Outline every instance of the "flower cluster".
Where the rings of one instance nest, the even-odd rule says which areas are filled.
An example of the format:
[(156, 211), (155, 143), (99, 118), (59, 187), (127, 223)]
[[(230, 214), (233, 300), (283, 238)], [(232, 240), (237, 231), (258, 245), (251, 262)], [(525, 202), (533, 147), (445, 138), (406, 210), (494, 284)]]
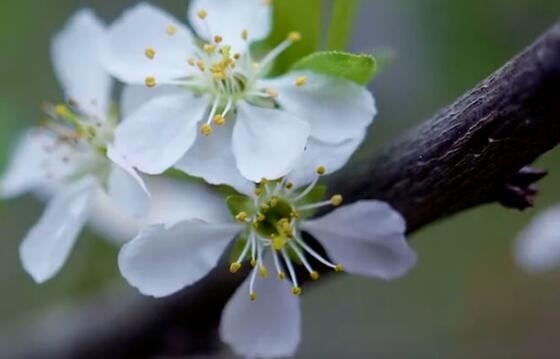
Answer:
[[(342, 206), (343, 196), (336, 194), (325, 199), (325, 187), (319, 184), (321, 177), (342, 168), (363, 140), (377, 112), (372, 94), (362, 85), (344, 77), (301, 68), (271, 79), (270, 70), (279, 56), (303, 36), (296, 32), (287, 33), (285, 39), (263, 56), (254, 52), (252, 44), (267, 37), (271, 29), (272, 5), (268, 0), (192, 0), (188, 13), (189, 27), (163, 11), (145, 3), (134, 6), (107, 27), (89, 9), (78, 12), (52, 42), (52, 56), (56, 75), (64, 90), (65, 101), (43, 105), (48, 121), (24, 134), (0, 183), (0, 195), (9, 198), (31, 190), (49, 202), (44, 214), (23, 240), (20, 253), (24, 268), (38, 283), (52, 278), (64, 264), (80, 232), (87, 223), (107, 237), (124, 243), (117, 262), (124, 278), (144, 294), (159, 297), (170, 295), (198, 281), (217, 265), (225, 251), (231, 259), (229, 270), (236, 274), (245, 265), (251, 268), (248, 277), (224, 309), (220, 335), (240, 355), (251, 357), (272, 357), (293, 355), (300, 340), (299, 298), (303, 276), (316, 281), (323, 269), (393, 280), (407, 272), (415, 264), (415, 256), (405, 240), (406, 225), (402, 217), (388, 204), (377, 200), (364, 200)], [(119, 107), (112, 102), (113, 78), (124, 84)], [(313, 217), (321, 207), (338, 207), (317, 219)], [(320, 243), (324, 251), (308, 240), (312, 236)], [(178, 171), (187, 175), (171, 176)]]

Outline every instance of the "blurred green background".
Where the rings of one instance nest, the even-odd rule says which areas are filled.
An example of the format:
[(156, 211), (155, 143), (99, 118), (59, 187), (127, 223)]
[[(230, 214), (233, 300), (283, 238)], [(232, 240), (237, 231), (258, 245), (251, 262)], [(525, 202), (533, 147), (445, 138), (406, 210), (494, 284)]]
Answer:
[[(560, 357), (560, 271), (531, 277), (517, 269), (512, 256), (514, 235), (539, 211), (560, 200), (559, 154), (557, 150), (541, 159), (538, 164), (551, 170), (551, 175), (543, 181), (537, 208), (523, 213), (493, 205), (473, 210), (432, 226), (413, 236), (412, 242), (419, 255), (419, 264), (408, 277), (388, 283), (345, 276), (334, 276), (308, 289), (303, 297), (304, 321), (303, 342), (297, 358), (362, 357), (423, 358), (515, 358)], [(373, 87), (380, 112), (371, 137), (361, 156), (430, 115), (487, 76), (556, 21), (560, 12), (560, 1), (554, 0), (362, 0), (352, 44), (355, 51), (394, 55), (394, 63), (376, 79)], [(0, 163), (4, 163), (19, 130), (35, 123), (41, 116), (39, 104), (43, 100), (58, 101), (62, 95), (53, 75), (49, 55), (49, 40), (74, 11), (84, 6), (92, 7), (109, 21), (135, 1), (19, 0), (0, 2)], [(30, 197), (0, 203), (0, 342), (17, 335), (18, 331), (37, 316), (44, 316), (66, 303), (91, 296), (110, 286), (126, 286), (116, 268), (116, 247), (90, 235), (83, 235), (60, 276), (42, 286), (35, 285), (20, 267), (18, 256), (18, 245), (26, 230), (40, 216), (42, 205)], [(183, 18), (185, 11), (185, 1), (153, 1)]]

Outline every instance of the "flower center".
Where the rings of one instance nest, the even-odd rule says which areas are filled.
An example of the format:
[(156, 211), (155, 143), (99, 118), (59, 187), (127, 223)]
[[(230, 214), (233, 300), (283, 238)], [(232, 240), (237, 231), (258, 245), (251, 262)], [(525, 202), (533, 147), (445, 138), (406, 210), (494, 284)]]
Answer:
[(264, 251), (270, 250), (274, 261), (275, 270), (280, 281), (286, 279), (286, 270), (292, 283), (292, 291), (293, 295), (299, 295), (301, 291), (293, 262), (302, 264), (308, 272), (311, 280), (318, 280), (319, 274), (308, 261), (308, 256), (338, 272), (343, 271), (343, 265), (335, 264), (325, 258), (305, 242), (301, 234), (300, 224), (303, 219), (312, 215), (315, 209), (325, 206), (337, 206), (341, 204), (343, 198), (338, 194), (325, 201), (317, 201), (324, 191), (324, 187), (317, 186), (319, 177), (325, 173), (326, 169), (321, 166), (317, 170), (317, 175), (314, 181), (307, 187), (296, 190), (293, 184), (284, 179), (272, 181), (262, 180), (256, 188), (254, 197), (236, 197), (235, 203), (244, 209), (236, 212), (235, 219), (245, 225), (245, 229), (236, 246), (238, 250), (230, 267), (230, 271), (234, 273), (240, 269), (244, 260), (248, 259), (253, 268), (251, 275), (249, 296), (251, 300), (256, 300), (256, 294), (253, 289), (258, 272), (263, 279), (268, 278), (268, 269), (263, 262)]
[[(245, 42), (246, 51), (233, 53), (232, 46), (223, 43), (223, 37), (211, 31), (207, 18), (209, 15), (206, 10), (200, 10), (197, 14), (199, 20), (203, 22), (208, 34), (212, 34), (212, 40), (202, 44), (200, 48), (195, 49), (193, 56), (187, 59), (187, 64), (194, 69), (193, 74), (181, 79), (176, 79), (170, 83), (180, 86), (196, 94), (209, 94), (211, 99), (209, 107), (207, 120), (201, 125), (200, 130), (203, 135), (209, 136), (213, 131), (213, 125), (223, 126), (229, 118), (234, 117), (237, 102), (242, 99), (258, 106), (273, 108), (277, 106), (274, 98), (278, 95), (277, 91), (271, 88), (260, 88), (258, 80), (265, 76), (275, 59), (294, 43), (301, 39), (301, 35), (296, 32), (290, 32), (285, 40), (258, 61), (255, 61), (250, 51), (250, 35), (247, 30), (243, 30), (240, 35)], [(144, 55), (151, 60), (157, 60), (157, 49), (146, 47)], [(147, 87), (152, 88), (157, 85), (157, 79), (152, 76), (147, 76), (145, 82)], [(169, 36), (175, 35), (176, 29), (171, 25), (165, 30)], [(306, 80), (303, 76), (294, 84), (300, 87), (305, 85)]]
[(50, 131), (54, 136), (48, 139), (43, 145), (43, 149), (47, 154), (42, 164), (43, 169), (47, 178), (58, 180), (76, 180), (86, 175), (94, 175), (104, 183), (107, 179), (110, 167), (110, 162), (106, 157), (107, 145), (112, 138), (115, 121), (105, 120), (86, 114), (80, 110), (73, 100), (68, 103), (53, 105), (48, 103), (44, 105), (44, 111), (48, 117), (43, 126)]

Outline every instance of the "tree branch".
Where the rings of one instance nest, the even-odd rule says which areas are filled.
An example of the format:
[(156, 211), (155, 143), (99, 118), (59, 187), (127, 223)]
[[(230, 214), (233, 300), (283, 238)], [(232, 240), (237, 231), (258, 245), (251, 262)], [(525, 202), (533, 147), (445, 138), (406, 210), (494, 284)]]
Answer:
[[(543, 175), (520, 170), (560, 142), (560, 24), (557, 24), (528, 48), (479, 85), (406, 136), (392, 144), (376, 156), (331, 179), (331, 189), (344, 195), (348, 202), (370, 198), (387, 200), (407, 218), (410, 233), (439, 219), (478, 205), (497, 201), (509, 206), (524, 207), (534, 194), (533, 183)], [(30, 358), (38, 357), (75, 358), (111, 357), (134, 358), (165, 354), (180, 354), (214, 350), (218, 344), (216, 330), (223, 305), (243, 278), (219, 268), (203, 281), (174, 296), (158, 301), (146, 298), (123, 299), (106, 305), (98, 300), (82, 308), (70, 318), (76, 324), (52, 340), (42, 340), (35, 346), (26, 341), (26, 347), (18, 352), (12, 351), (9, 357)]]

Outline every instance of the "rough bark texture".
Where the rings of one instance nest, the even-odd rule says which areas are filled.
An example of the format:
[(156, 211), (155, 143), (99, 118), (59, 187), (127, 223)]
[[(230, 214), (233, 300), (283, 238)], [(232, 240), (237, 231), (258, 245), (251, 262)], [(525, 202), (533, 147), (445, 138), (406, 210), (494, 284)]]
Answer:
[[(508, 206), (521, 208), (529, 204), (534, 194), (533, 182), (544, 175), (523, 168), (560, 142), (560, 24), (557, 24), (527, 49), (479, 85), (406, 136), (390, 145), (376, 157), (361, 163), (332, 179), (330, 188), (344, 195), (347, 202), (368, 198), (387, 200), (405, 216), (411, 232), (436, 220), (469, 208), (496, 201)], [(241, 275), (234, 276), (219, 268), (202, 282), (172, 297), (158, 301), (144, 298), (122, 299), (109, 302), (96, 300), (65, 319), (57, 335), (37, 341), (30, 340), (9, 357), (36, 358), (136, 358), (167, 354), (182, 354), (213, 350), (218, 344), (216, 330), (222, 307), (242, 279)]]

